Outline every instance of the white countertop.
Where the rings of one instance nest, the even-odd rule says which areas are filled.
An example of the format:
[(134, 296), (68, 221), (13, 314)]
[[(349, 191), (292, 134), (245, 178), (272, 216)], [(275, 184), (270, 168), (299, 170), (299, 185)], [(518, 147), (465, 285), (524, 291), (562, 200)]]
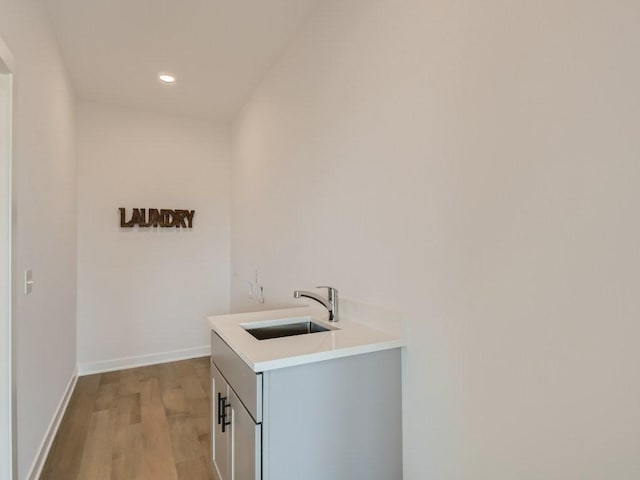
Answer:
[[(212, 328), (245, 362), (255, 372), (259, 372), (382, 350), (401, 347), (406, 344), (402, 333), (396, 334), (375, 329), (356, 322), (342, 319), (338, 322), (328, 322), (319, 318), (310, 307), (302, 307), (224, 315), (209, 316), (208, 320)], [(242, 327), (250, 323), (258, 323), (253, 326), (266, 326), (289, 323), (296, 319), (309, 320), (334, 330), (265, 340), (257, 340)]]

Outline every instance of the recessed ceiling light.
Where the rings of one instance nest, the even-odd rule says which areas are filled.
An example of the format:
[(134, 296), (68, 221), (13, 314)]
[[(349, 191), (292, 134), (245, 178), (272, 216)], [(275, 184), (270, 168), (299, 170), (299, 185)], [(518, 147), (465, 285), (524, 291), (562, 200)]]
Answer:
[(175, 78), (174, 76), (170, 74), (163, 73), (158, 75), (158, 77), (162, 82), (170, 84), (175, 82)]

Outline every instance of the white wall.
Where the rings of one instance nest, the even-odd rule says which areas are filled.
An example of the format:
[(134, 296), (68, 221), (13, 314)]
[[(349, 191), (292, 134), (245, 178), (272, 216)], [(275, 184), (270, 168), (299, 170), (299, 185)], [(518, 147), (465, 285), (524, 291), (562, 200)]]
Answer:
[(235, 124), (232, 182), (232, 310), (256, 308), (246, 297), (246, 284), (258, 268), (269, 305), (290, 302), (291, 290), (325, 283), (339, 288), (343, 296), (407, 311), (409, 340), (405, 360), (404, 446), (406, 479), (630, 479), (639, 477), (640, 385), (640, 301), (640, 220), (640, 134), (639, 2), (507, 1), (338, 0), (325, 2), (315, 18), (262, 83)]
[[(14, 155), (14, 291), (15, 367), (17, 394), (17, 433), (18, 478), (25, 478), (35, 461), (38, 450), (76, 367), (76, 170), (73, 107), (74, 100), (55, 41), (40, 3), (32, 0), (0, 0), (0, 33), (15, 59)], [(23, 271), (32, 268), (35, 282), (33, 293), (27, 297), (23, 293)]]
[[(230, 139), (228, 128), (212, 122), (149, 113), (81, 102), (78, 112), (79, 203), (78, 256), (78, 343), (80, 371), (84, 372), (159, 359), (145, 356), (185, 350), (172, 355), (204, 354), (209, 341), (206, 314), (228, 312), (229, 296)], [(192, 229), (160, 228), (120, 228), (119, 207), (125, 207), (129, 218), (132, 208), (187, 209), (196, 211)]]

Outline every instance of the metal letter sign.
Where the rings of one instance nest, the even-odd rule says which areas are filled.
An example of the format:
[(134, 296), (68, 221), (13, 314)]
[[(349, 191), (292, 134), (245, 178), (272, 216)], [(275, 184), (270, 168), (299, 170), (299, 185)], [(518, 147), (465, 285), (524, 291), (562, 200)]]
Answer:
[(120, 214), (120, 227), (125, 228), (131, 228), (137, 225), (140, 227), (160, 227), (165, 228), (169, 227), (184, 228), (193, 228), (193, 218), (195, 214), (195, 210), (169, 209), (149, 209), (147, 214), (147, 209), (134, 208), (129, 221), (125, 220), (126, 212), (126, 208), (119, 208)]

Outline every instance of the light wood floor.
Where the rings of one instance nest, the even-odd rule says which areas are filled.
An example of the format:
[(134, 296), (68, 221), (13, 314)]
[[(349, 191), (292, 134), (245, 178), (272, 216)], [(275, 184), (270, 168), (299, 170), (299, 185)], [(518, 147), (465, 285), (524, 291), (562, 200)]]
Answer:
[(100, 480), (104, 479), (141, 480), (213, 480), (209, 464), (210, 428), (210, 378), (209, 357), (80, 377), (78, 381), (43, 470), (41, 480)]

